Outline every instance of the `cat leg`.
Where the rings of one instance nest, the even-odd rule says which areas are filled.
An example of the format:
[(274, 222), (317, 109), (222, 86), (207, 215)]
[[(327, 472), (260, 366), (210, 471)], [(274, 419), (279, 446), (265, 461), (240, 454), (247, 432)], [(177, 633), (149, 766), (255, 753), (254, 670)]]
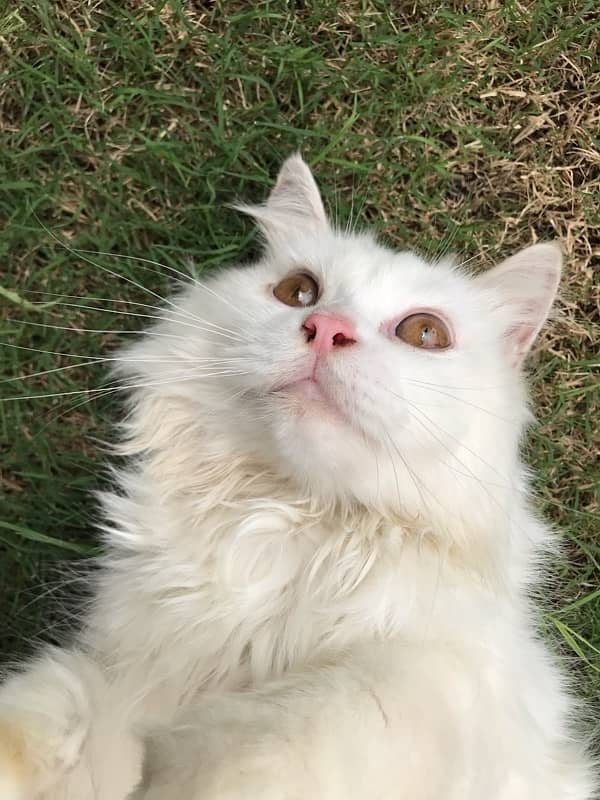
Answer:
[(0, 797), (4, 800), (30, 800), (56, 782), (77, 763), (88, 734), (91, 723), (89, 685), (96, 677), (91, 663), (81, 654), (53, 649), (30, 664), (23, 671), (13, 675), (0, 687)]
[(323, 800), (396, 800), (400, 797), (415, 800), (467, 800), (461, 792), (466, 749), (457, 720), (465, 703), (465, 682), (452, 654), (439, 658), (424, 651), (419, 659), (405, 653), (404, 664), (374, 643), (365, 653), (355, 654), (340, 664), (288, 677), (259, 689), (208, 696), (183, 714), (169, 731), (150, 737), (143, 785), (131, 800), (245, 800), (305, 800), (311, 796)]
[(547, 730), (536, 723), (514, 693), (514, 688), (480, 649), (461, 652), (451, 646), (373, 644), (369, 648), (351, 655), (337, 665), (297, 674), (258, 689), (205, 696), (196, 707), (186, 710), (173, 728), (151, 737), (142, 785), (131, 800), (303, 800), (314, 797), (323, 800), (440, 800), (591, 800), (595, 797), (582, 748), (557, 773), (556, 764), (564, 732)]
[(133, 719), (135, 704), (123, 685), (109, 684), (99, 668), (83, 654), (71, 651), (51, 650), (0, 686), (0, 800), (126, 800), (140, 781), (143, 758), (143, 741), (136, 733)]

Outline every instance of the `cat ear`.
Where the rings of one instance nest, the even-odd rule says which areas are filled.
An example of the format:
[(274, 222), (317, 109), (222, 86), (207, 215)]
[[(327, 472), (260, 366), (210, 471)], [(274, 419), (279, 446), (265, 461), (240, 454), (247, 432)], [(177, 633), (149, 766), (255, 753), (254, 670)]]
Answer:
[(318, 187), (310, 169), (298, 153), (287, 159), (282, 166), (273, 188), (265, 205), (234, 205), (237, 209), (252, 216), (263, 230), (268, 238), (285, 236), (286, 232), (302, 228), (320, 230), (328, 227), (328, 221)]
[(557, 241), (533, 245), (524, 249), (490, 270), (478, 276), (477, 281), (490, 295), (497, 314), (501, 315), (504, 322), (506, 343), (510, 359), (514, 366), (519, 366), (527, 354), (548, 315), (555, 297), (560, 279), (562, 260), (562, 250)]

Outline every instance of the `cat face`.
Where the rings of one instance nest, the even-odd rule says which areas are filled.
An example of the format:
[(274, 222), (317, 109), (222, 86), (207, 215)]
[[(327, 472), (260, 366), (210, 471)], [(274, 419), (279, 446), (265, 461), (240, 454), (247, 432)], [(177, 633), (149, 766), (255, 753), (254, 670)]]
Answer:
[(191, 288), (167, 309), (160, 337), (143, 345), (169, 361), (161, 390), (185, 394), (208, 431), (226, 439), (229, 453), (251, 451), (269, 468), (296, 481), (312, 494), (416, 514), (437, 505), (444, 510), (473, 490), (493, 492), (509, 484), (516, 464), (518, 442), (527, 414), (519, 367), (549, 310), (560, 275), (560, 249), (551, 243), (530, 247), (482, 276), (472, 277), (449, 263), (430, 264), (410, 252), (394, 253), (367, 235), (335, 231), (328, 223), (313, 175), (298, 155), (287, 160), (265, 206), (241, 208), (257, 219), (266, 239), (265, 253), (256, 265), (226, 270)]

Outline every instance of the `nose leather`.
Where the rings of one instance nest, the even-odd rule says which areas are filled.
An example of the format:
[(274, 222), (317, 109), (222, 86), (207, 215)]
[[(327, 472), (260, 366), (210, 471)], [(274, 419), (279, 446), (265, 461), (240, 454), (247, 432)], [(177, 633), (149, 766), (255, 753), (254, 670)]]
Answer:
[(340, 316), (320, 313), (315, 312), (309, 315), (304, 322), (302, 328), (305, 334), (307, 343), (318, 355), (324, 355), (336, 348), (344, 347), (356, 343), (354, 326), (351, 322)]

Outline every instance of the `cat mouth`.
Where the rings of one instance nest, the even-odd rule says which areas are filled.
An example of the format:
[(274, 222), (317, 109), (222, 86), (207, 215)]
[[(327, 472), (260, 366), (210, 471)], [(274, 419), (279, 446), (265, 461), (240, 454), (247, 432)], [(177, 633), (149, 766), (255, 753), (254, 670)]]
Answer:
[(313, 408), (339, 420), (348, 421), (346, 416), (337, 402), (330, 392), (325, 389), (322, 382), (313, 374), (292, 381), (274, 390), (274, 395), (280, 395), (292, 401), (303, 411), (308, 411)]
[(311, 401), (325, 403), (330, 403), (329, 399), (325, 394), (319, 382), (313, 377), (308, 377), (294, 381), (283, 388), (283, 392), (299, 395)]

